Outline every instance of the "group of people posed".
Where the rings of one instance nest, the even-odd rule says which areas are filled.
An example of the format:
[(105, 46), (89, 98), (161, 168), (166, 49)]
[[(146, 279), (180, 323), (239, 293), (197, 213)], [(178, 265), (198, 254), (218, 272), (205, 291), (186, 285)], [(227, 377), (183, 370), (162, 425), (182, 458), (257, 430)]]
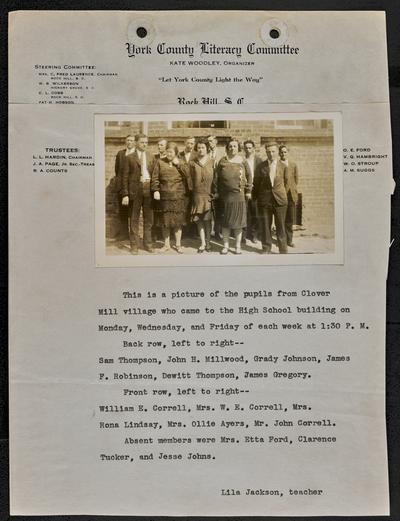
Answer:
[[(297, 198), (298, 170), (296, 164), (288, 158), (288, 147), (271, 140), (265, 144), (267, 159), (263, 161), (256, 153), (255, 143), (250, 139), (244, 141), (243, 145), (235, 138), (230, 138), (225, 147), (225, 154), (218, 152), (216, 136), (211, 135), (205, 138), (188, 137), (185, 142), (184, 149), (180, 152), (176, 143), (163, 139), (158, 140), (158, 153), (153, 155), (148, 152), (148, 137), (144, 134), (126, 136), (126, 148), (118, 152), (115, 163), (116, 187), (119, 206), (120, 230), (117, 239), (121, 241), (130, 240), (130, 250), (133, 255), (139, 254), (139, 223), (141, 213), (143, 221), (143, 249), (150, 253), (155, 252), (153, 245), (156, 231), (161, 230), (163, 245), (158, 252), (166, 252), (172, 249), (170, 236), (174, 237), (174, 249), (179, 253), (183, 253), (182, 240), (182, 230), (192, 223), (197, 225), (198, 254), (211, 251), (211, 235), (222, 242), (220, 253), (224, 256), (231, 251), (236, 254), (242, 254), (242, 245), (246, 238), (254, 242), (261, 241), (262, 248), (259, 253), (270, 254), (272, 247), (272, 224), (274, 219), (278, 249), (280, 253), (287, 253), (288, 247), (293, 247), (293, 228)], [(233, 235), (235, 243), (232, 251), (229, 242)]]

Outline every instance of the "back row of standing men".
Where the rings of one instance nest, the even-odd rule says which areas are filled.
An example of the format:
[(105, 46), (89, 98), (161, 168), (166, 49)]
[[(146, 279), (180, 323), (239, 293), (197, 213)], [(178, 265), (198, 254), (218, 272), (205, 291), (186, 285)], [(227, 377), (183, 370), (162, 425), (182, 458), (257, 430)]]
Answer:
[(131, 253), (137, 255), (139, 248), (139, 221), (141, 212), (143, 217), (143, 248), (153, 253), (153, 238), (155, 226), (161, 227), (164, 241), (163, 251), (170, 250), (170, 232), (174, 231), (176, 252), (183, 253), (181, 241), (182, 227), (191, 221), (196, 223), (200, 239), (199, 253), (211, 250), (210, 238), (212, 224), (217, 239), (222, 232), (223, 247), (220, 254), (229, 253), (229, 237), (232, 229), (235, 237), (235, 253), (240, 255), (242, 242), (246, 233), (249, 240), (256, 242), (256, 236), (261, 239), (262, 248), (260, 253), (271, 253), (272, 244), (271, 227), (274, 218), (278, 245), (280, 253), (287, 253), (287, 246), (293, 247), (293, 227), (297, 197), (298, 170), (296, 164), (288, 158), (288, 148), (273, 141), (267, 142), (265, 147), (268, 158), (264, 161), (256, 155), (254, 142), (250, 139), (243, 142), (244, 158), (240, 153), (240, 144), (234, 137), (228, 141), (225, 155), (218, 150), (216, 137), (211, 135), (197, 140), (193, 137), (186, 138), (184, 150), (179, 152), (176, 144), (163, 139), (158, 140), (158, 154), (152, 155), (147, 151), (148, 139), (143, 133), (134, 137), (130, 135), (126, 137), (126, 148), (118, 152), (115, 163), (116, 185), (119, 206), (120, 228), (118, 239), (122, 241), (130, 239)]

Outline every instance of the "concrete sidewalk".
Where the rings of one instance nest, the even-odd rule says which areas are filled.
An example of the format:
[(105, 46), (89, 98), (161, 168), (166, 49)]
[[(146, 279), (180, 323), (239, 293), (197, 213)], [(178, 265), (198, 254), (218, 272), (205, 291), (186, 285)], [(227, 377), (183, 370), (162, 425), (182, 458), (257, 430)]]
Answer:
[[(334, 253), (334, 239), (314, 234), (313, 235), (307, 234), (303, 231), (296, 231), (294, 234), (294, 248), (288, 248), (288, 255), (303, 254)], [(130, 244), (128, 240), (121, 243), (107, 239), (106, 244), (106, 255), (130, 255)], [(197, 250), (200, 245), (200, 239), (184, 238), (182, 242), (183, 255), (198, 255)], [(156, 241), (154, 244), (154, 253), (148, 253), (139, 246), (139, 255), (179, 255), (173, 248), (173, 241), (171, 238), (171, 250), (167, 252), (159, 252), (163, 245), (163, 241)], [(261, 242), (258, 241), (254, 243), (246, 239), (246, 245), (242, 245), (242, 255), (260, 255), (262, 252)], [(200, 254), (206, 256), (213, 255), (219, 255), (222, 248), (222, 241), (217, 240), (212, 237), (211, 242), (212, 251)], [(272, 254), (280, 254), (275, 239), (272, 248)], [(235, 243), (233, 238), (230, 239), (230, 254), (234, 254), (234, 249)]]

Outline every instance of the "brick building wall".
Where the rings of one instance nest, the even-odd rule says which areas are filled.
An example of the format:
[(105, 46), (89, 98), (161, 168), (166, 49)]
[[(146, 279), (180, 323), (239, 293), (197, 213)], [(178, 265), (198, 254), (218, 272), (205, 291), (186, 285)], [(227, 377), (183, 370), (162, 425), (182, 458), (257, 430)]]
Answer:
[[(218, 137), (219, 145), (222, 149), (229, 137), (234, 137), (242, 141), (249, 138), (255, 142), (257, 154), (266, 159), (264, 145), (268, 140), (273, 139), (288, 146), (291, 159), (297, 163), (299, 170), (299, 191), (302, 195), (302, 228), (307, 235), (315, 234), (329, 238), (334, 237), (334, 160), (333, 131), (331, 121), (327, 120), (279, 121), (253, 121), (248, 120), (220, 122), (226, 124), (224, 128), (212, 128), (213, 122), (207, 128), (187, 128), (187, 122), (168, 123), (164, 121), (140, 122), (107, 122), (105, 129), (105, 171), (107, 213), (108, 217), (107, 234), (113, 235), (112, 217), (117, 210), (110, 183), (114, 175), (114, 166), (116, 153), (123, 148), (126, 135), (144, 132), (149, 136), (149, 152), (157, 153), (157, 141), (164, 137), (173, 140), (182, 148), (185, 140), (188, 136), (198, 137), (213, 134)], [(196, 125), (195, 121), (189, 124)]]

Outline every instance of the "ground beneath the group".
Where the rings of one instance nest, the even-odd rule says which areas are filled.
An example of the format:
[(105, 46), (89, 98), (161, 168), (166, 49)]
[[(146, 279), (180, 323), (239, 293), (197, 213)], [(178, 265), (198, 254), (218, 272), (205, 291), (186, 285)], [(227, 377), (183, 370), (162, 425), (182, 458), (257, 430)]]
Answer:
[[(325, 237), (317, 234), (308, 234), (298, 231), (294, 233), (294, 248), (288, 247), (288, 255), (301, 254), (309, 254), (334, 253), (334, 239)], [(106, 255), (130, 255), (130, 245), (129, 241), (119, 242), (111, 239), (107, 239), (106, 244)], [(143, 249), (141, 244), (139, 244), (139, 255), (178, 255), (174, 248), (174, 241), (171, 237), (171, 250), (167, 252), (162, 252), (159, 250), (163, 247), (163, 243), (160, 239), (153, 243), (154, 253), (149, 253)], [(183, 255), (191, 255), (198, 254), (197, 251), (200, 245), (199, 238), (184, 237), (182, 240)], [(262, 253), (261, 241), (251, 241), (246, 238), (246, 245), (242, 244), (242, 255), (253, 255)], [(219, 255), (222, 248), (222, 241), (212, 237), (211, 242), (212, 251), (202, 253), (202, 255)], [(274, 238), (271, 254), (280, 254)], [(233, 255), (235, 247), (235, 242), (232, 237), (230, 240), (230, 251)]]

